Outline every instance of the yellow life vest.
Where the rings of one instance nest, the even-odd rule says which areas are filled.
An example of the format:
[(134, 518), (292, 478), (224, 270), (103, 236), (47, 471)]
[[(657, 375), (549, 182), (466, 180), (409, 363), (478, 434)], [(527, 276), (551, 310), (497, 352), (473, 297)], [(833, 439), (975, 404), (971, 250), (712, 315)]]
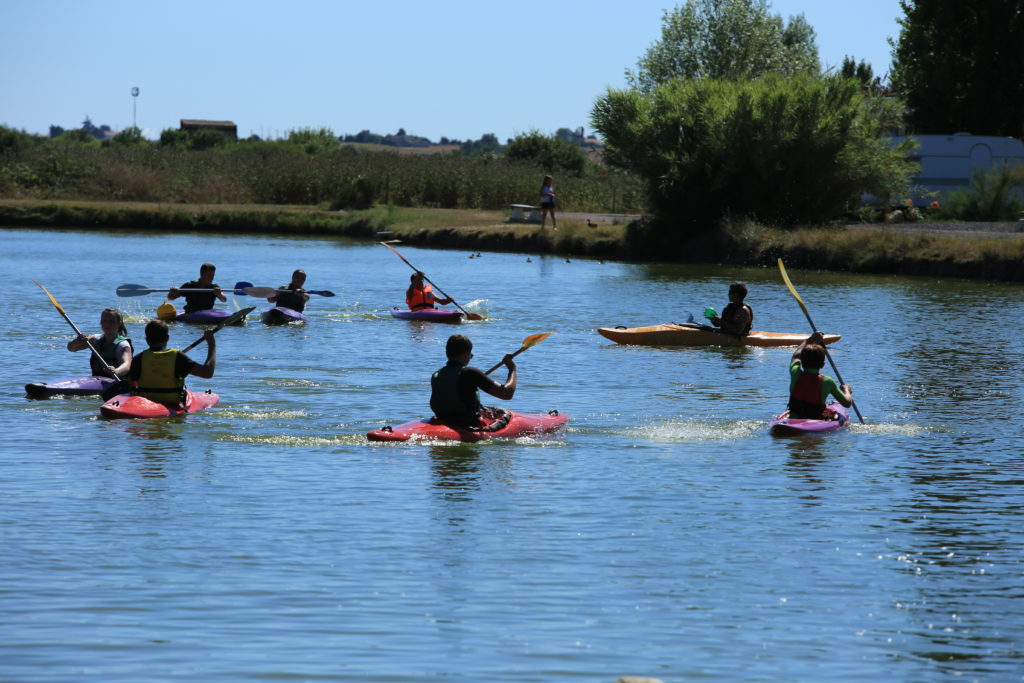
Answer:
[(147, 348), (140, 355), (141, 371), (138, 380), (135, 384), (137, 394), (155, 401), (170, 405), (180, 404), (185, 398), (184, 389), (184, 378), (177, 377), (175, 373), (175, 366), (179, 351), (175, 349), (156, 351)]

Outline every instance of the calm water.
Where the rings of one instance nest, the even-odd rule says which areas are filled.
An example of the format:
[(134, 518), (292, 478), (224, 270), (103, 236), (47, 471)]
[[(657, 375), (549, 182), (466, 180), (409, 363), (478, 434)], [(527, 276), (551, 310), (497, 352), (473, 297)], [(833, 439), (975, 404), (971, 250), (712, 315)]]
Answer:
[[(786, 402), (788, 349), (643, 348), (613, 345), (596, 334), (596, 327), (677, 321), (710, 305), (722, 310), (731, 280), (747, 280), (758, 329), (805, 332), (808, 323), (774, 270), (620, 264), (531, 256), (401, 248), (405, 256), (486, 321), (454, 327), (392, 320), (386, 310), (401, 301), (411, 270), (384, 248), (365, 242), (216, 236), (0, 230), (8, 305), (0, 367), (7, 381), (0, 420), (6, 438), (0, 457), (0, 680), (612, 681), (621, 674), (648, 675), (670, 682), (701, 680), (1024, 681), (1024, 461), (1021, 442), (1022, 286), (789, 271), (820, 328), (844, 335), (831, 352), (868, 422), (826, 437), (781, 440), (767, 435), (766, 422)], [(295, 266), (307, 269), (309, 288), (334, 290), (336, 298), (313, 297), (305, 327), (267, 328), (256, 322), (219, 332), (217, 375), (189, 385), (221, 394), (221, 407), (180, 421), (101, 421), (93, 399), (27, 401), (22, 384), (84, 373), (89, 358), (63, 350), (71, 331), (31, 279), (41, 280), (79, 325), (96, 333), (101, 308), (120, 305), (140, 349), (143, 323), (162, 298), (118, 299), (113, 292), (123, 282), (166, 288), (192, 278), (204, 260), (217, 263), (219, 283), (283, 284)], [(569, 431), (555, 440), (448, 446), (367, 444), (365, 431), (426, 415), (429, 374), (443, 362), (443, 341), (456, 329), (472, 336), (477, 364), (488, 368), (533, 332), (556, 332), (520, 357), (520, 388), (509, 406), (532, 413), (556, 408), (572, 417)], [(173, 343), (182, 347), (201, 335), (201, 327), (173, 326)]]

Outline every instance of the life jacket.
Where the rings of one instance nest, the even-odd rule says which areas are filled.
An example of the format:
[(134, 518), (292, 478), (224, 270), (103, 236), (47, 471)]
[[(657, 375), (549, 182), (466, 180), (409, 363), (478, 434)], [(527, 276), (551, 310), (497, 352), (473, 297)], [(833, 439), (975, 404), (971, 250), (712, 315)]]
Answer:
[(95, 342), (91, 342), (93, 346), (99, 353), (106, 363), (105, 365), (97, 358), (95, 354), (90, 353), (90, 365), (91, 371), (94, 376), (108, 376), (106, 366), (117, 367), (121, 362), (117, 355), (117, 349), (120, 342), (127, 341), (130, 347), (131, 342), (128, 338), (118, 335), (113, 340), (108, 342), (104, 335), (100, 335), (99, 340)]
[(434, 308), (432, 289), (432, 285), (426, 284), (422, 289), (413, 289), (412, 297), (407, 297), (406, 302), (410, 310), (414, 311), (425, 308)]
[(752, 328), (754, 314), (750, 306), (744, 303), (740, 304), (730, 302), (724, 309), (721, 317), (724, 321), (730, 319), (735, 306), (740, 306), (748, 312), (750, 317), (748, 323), (740, 333), (740, 336), (746, 336)]
[(789, 402), (790, 418), (820, 419), (824, 414), (826, 407), (821, 398), (821, 391), (824, 377), (821, 373), (817, 374), (801, 371), (792, 389)]
[(184, 388), (184, 378), (177, 377), (175, 371), (176, 361), (180, 352), (176, 349), (157, 351), (146, 349), (140, 354), (139, 359), (141, 366), (140, 376), (134, 384), (137, 394), (157, 402), (169, 405), (174, 405), (182, 403), (185, 397)]
[(430, 402), (430, 406), (436, 417), (442, 421), (457, 424), (474, 424), (477, 420), (477, 416), (481, 407), (478, 390), (473, 391), (473, 405), (467, 405), (462, 399), (459, 389), (459, 378), (465, 366), (454, 364), (448, 364), (435, 372), (431, 378), (432, 392)]
[(216, 295), (211, 292), (189, 292), (193, 289), (213, 289), (217, 287), (216, 283), (212, 283), (205, 285), (196, 280), (183, 284), (179, 289), (181, 295), (185, 298), (186, 302), (183, 310), (187, 313), (197, 312), (195, 311), (213, 309), (217, 299)]
[[(302, 296), (291, 291), (279, 291), (275, 299), (275, 305), (281, 307), (288, 308), (298, 312), (303, 312), (306, 302)], [(290, 287), (284, 286), (279, 289), (285, 290)]]

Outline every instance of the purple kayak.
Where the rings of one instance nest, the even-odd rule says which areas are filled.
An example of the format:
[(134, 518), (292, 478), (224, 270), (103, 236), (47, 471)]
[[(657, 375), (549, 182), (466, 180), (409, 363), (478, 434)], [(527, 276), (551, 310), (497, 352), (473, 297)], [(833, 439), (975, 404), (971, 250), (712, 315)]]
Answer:
[(112, 378), (95, 376), (66, 378), (55, 382), (41, 383), (31, 383), (25, 385), (25, 391), (29, 398), (36, 399), (44, 399), (53, 397), (74, 396), (98, 396), (115, 382)]
[(390, 312), (393, 317), (405, 320), (428, 321), (447, 323), (460, 323), (463, 316), (462, 312), (447, 309), (431, 308), (426, 308), (415, 310), (400, 309), (394, 306)]
[(774, 435), (794, 435), (827, 432), (842, 428), (848, 421), (848, 412), (840, 403), (831, 402), (825, 407), (835, 413), (835, 419), (817, 419), (789, 418), (789, 410), (775, 417), (770, 424), (770, 432)]
[[(206, 309), (187, 313), (180, 309), (174, 319), (180, 322), (203, 324), (223, 322), (224, 319), (229, 317), (235, 313), (235, 311), (224, 309)], [(246, 319), (242, 318), (235, 325), (243, 325)]]
[(261, 315), (261, 321), (268, 325), (277, 325), (286, 324), (294, 322), (305, 322), (309, 319), (303, 313), (289, 308), (277, 306), (265, 310)]

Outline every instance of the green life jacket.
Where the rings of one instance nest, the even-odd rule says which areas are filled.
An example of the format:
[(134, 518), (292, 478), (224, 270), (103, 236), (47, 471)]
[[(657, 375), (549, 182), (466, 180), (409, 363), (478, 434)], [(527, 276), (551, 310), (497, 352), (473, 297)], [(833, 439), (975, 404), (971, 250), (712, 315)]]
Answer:
[(137, 384), (137, 394), (157, 402), (172, 405), (182, 403), (185, 397), (184, 388), (184, 378), (177, 377), (175, 371), (176, 361), (180, 352), (176, 349), (157, 351), (146, 349), (140, 355), (141, 369)]
[(481, 407), (478, 390), (473, 390), (471, 406), (464, 402), (459, 391), (459, 377), (466, 366), (449, 364), (436, 371), (431, 378), (432, 392), (430, 402), (430, 406), (436, 417), (441, 421), (456, 424), (470, 424), (476, 421), (477, 415)]
[[(116, 336), (112, 341), (107, 341), (105, 335), (100, 334), (98, 341), (90, 341), (108, 366), (117, 367), (120, 363), (120, 359), (117, 354), (117, 348), (121, 341), (127, 341), (131, 345), (130, 339), (120, 335)], [(108, 376), (105, 365), (97, 358), (95, 354), (90, 353), (90, 367), (93, 376)]]

